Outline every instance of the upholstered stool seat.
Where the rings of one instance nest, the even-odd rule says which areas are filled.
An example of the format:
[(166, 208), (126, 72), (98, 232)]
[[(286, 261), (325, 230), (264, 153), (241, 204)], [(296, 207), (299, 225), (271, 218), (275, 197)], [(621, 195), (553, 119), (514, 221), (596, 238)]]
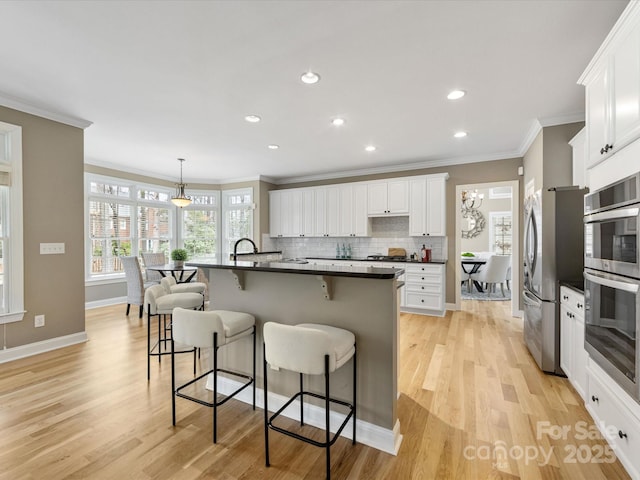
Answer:
[(178, 283), (174, 277), (170, 276), (168, 277), (163, 277), (160, 283), (165, 289), (168, 293), (198, 293), (204, 295), (206, 288), (206, 284), (202, 282), (194, 282)]
[[(156, 283), (145, 290), (145, 303), (147, 311), (147, 347), (148, 351), (147, 360), (147, 378), (150, 379), (150, 360), (152, 356), (157, 356), (160, 363), (162, 355), (167, 355), (171, 353), (166, 347), (166, 343), (170, 341), (170, 337), (166, 335), (171, 329), (171, 325), (167, 326), (167, 318), (171, 316), (174, 308), (197, 309), (202, 308), (203, 302), (203, 294), (191, 292), (179, 293), (168, 293), (162, 285)], [(154, 315), (158, 317), (158, 341), (153, 345), (151, 345), (151, 319)], [(195, 348), (187, 350), (181, 350), (175, 353), (181, 353), (194, 352), (194, 372), (195, 370)]]
[[(175, 397), (181, 397), (213, 408), (213, 442), (217, 444), (217, 408), (253, 383), (253, 407), (255, 411), (255, 381), (256, 353), (255, 317), (247, 313), (223, 310), (201, 311), (188, 310), (176, 307), (173, 311), (172, 324), (172, 353), (174, 349), (174, 342), (195, 348), (206, 349), (212, 349), (212, 368), (193, 379), (177, 387), (175, 383), (175, 360), (172, 354), (172, 406), (173, 426), (176, 423)], [(218, 367), (218, 349), (229, 344), (248, 336), (253, 336), (253, 370), (251, 376), (243, 373), (224, 369)], [(211, 402), (202, 399), (182, 392), (188, 386), (208, 376), (210, 373), (213, 378), (213, 398)], [(218, 377), (218, 371), (244, 379), (244, 383), (232, 393), (219, 400), (217, 383)]]
[[(270, 466), (269, 453), (269, 429), (274, 430), (310, 444), (325, 448), (326, 454), (326, 478), (330, 480), (330, 448), (335, 442), (350, 419), (353, 421), (352, 444), (356, 443), (356, 347), (354, 334), (346, 330), (326, 325), (306, 323), (293, 326), (267, 322), (263, 327), (264, 347), (264, 410), (266, 467)], [(275, 425), (274, 421), (292, 402), (299, 398), (300, 408), (300, 424), (304, 425), (303, 408), (305, 395), (324, 400), (325, 416), (325, 440), (321, 442)], [(289, 399), (279, 410), (269, 417), (268, 406), (268, 389), (267, 374), (268, 366), (274, 369), (283, 369), (299, 373), (300, 391)], [(330, 374), (344, 365), (353, 357), (353, 404), (330, 397)], [(325, 390), (324, 395), (303, 390), (303, 377), (305, 375), (325, 375)], [(330, 403), (341, 405), (348, 408), (343, 421), (335, 434), (331, 438), (330, 425)]]

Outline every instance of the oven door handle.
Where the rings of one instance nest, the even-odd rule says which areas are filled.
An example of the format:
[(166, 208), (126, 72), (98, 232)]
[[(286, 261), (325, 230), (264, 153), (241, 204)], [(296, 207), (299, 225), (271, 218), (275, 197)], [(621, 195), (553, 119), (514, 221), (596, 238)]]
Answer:
[(589, 223), (607, 220), (624, 218), (633, 217), (637, 217), (640, 212), (640, 208), (635, 207), (633, 208), (618, 209), (594, 214), (584, 216), (584, 223)]
[(584, 272), (584, 278), (594, 283), (613, 288), (637, 294), (640, 288), (638, 284), (631, 283), (614, 280), (596, 275), (586, 272)]

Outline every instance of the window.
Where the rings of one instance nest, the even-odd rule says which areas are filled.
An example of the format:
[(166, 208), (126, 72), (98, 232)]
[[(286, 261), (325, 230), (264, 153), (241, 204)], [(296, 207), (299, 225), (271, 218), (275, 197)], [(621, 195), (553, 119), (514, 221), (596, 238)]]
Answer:
[[(236, 241), (241, 238), (253, 238), (253, 188), (245, 189), (222, 191), (222, 212), (224, 219), (224, 229), (223, 254), (224, 258), (228, 258), (229, 254), (233, 253), (233, 247)], [(243, 251), (247, 251), (246, 247), (251, 245), (243, 245)]]
[(22, 320), (24, 313), (24, 274), (23, 251), (22, 173), (22, 146), (21, 127), (0, 122), (0, 324), (5, 324)]
[(494, 253), (500, 255), (509, 255), (513, 252), (511, 250), (512, 244), (512, 217), (511, 212), (490, 212), (490, 250)]
[(175, 207), (170, 203), (171, 189), (160, 187), (134, 184), (125, 180), (92, 175), (87, 175), (86, 186), (88, 193), (88, 277), (94, 279), (123, 274), (123, 267), (119, 257), (132, 255), (138, 256), (143, 252), (163, 252), (167, 255), (175, 241), (173, 222)]
[(214, 260), (217, 256), (219, 248), (219, 218), (219, 192), (212, 194), (210, 193), (192, 194), (193, 203), (189, 206), (182, 209), (181, 214), (181, 238), (183, 246), (188, 252), (190, 259), (197, 259), (201, 261)]
[[(172, 248), (183, 247), (189, 252), (189, 260), (207, 261), (219, 256), (221, 236), (220, 231), (220, 191), (188, 192), (194, 200), (190, 206), (181, 209), (174, 206), (170, 201), (173, 189), (156, 185), (138, 184), (128, 180), (87, 173), (85, 177), (85, 187), (87, 198), (87, 271), (89, 280), (116, 278), (123, 276), (123, 267), (119, 257), (132, 255), (139, 256), (144, 252), (164, 253), (167, 259)], [(233, 198), (234, 212), (241, 211), (251, 204), (252, 189), (240, 191)], [(252, 230), (252, 215), (249, 220)]]

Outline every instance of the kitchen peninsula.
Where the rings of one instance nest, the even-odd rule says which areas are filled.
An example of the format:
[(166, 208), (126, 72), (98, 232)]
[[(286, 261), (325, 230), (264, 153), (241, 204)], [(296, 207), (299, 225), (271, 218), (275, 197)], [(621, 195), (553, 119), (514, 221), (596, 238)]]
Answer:
[[(336, 266), (273, 262), (245, 262), (223, 261), (215, 264), (190, 262), (189, 266), (202, 268), (209, 280), (210, 309), (232, 310), (246, 312), (255, 316), (257, 324), (258, 351), (257, 387), (262, 388), (262, 324), (271, 321), (287, 324), (316, 323), (347, 329), (355, 334), (357, 346), (357, 429), (358, 441), (390, 453), (397, 453), (401, 439), (396, 407), (397, 397), (399, 287), (402, 283), (397, 280), (404, 270), (363, 266)], [(291, 372), (280, 371), (270, 374), (270, 387), (275, 393), (269, 400), (270, 408), (279, 408), (287, 397), (298, 388), (298, 375)], [(242, 346), (230, 345), (219, 352), (223, 366), (251, 372), (250, 360)], [(352, 397), (351, 388), (352, 381), (350, 369), (340, 369), (331, 376), (331, 396), (349, 401)], [(307, 377), (304, 383), (312, 390), (324, 392), (323, 378)], [(322, 425), (322, 415), (316, 415), (312, 408), (307, 416), (311, 424)], [(347, 427), (342, 435), (347, 435), (351, 430)], [(257, 396), (261, 405), (262, 394)]]

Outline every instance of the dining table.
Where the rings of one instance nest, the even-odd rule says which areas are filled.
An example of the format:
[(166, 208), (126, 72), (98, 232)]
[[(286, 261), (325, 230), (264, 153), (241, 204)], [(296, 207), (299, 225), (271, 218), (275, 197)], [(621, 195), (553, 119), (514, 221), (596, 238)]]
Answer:
[(147, 270), (158, 271), (162, 277), (166, 277), (167, 275), (171, 275), (175, 279), (177, 283), (187, 283), (191, 281), (196, 274), (197, 270), (197, 267), (183, 266), (178, 266), (174, 264), (166, 264), (164, 265), (160, 265), (146, 266)]
[[(470, 276), (471, 275), (477, 273), (482, 265), (486, 264), (486, 259), (467, 257), (461, 257), (461, 265), (464, 272)], [(471, 291), (471, 281), (480, 293), (483, 293), (483, 289), (481, 284), (475, 280), (472, 281), (469, 276), (468, 283), (470, 293)]]

